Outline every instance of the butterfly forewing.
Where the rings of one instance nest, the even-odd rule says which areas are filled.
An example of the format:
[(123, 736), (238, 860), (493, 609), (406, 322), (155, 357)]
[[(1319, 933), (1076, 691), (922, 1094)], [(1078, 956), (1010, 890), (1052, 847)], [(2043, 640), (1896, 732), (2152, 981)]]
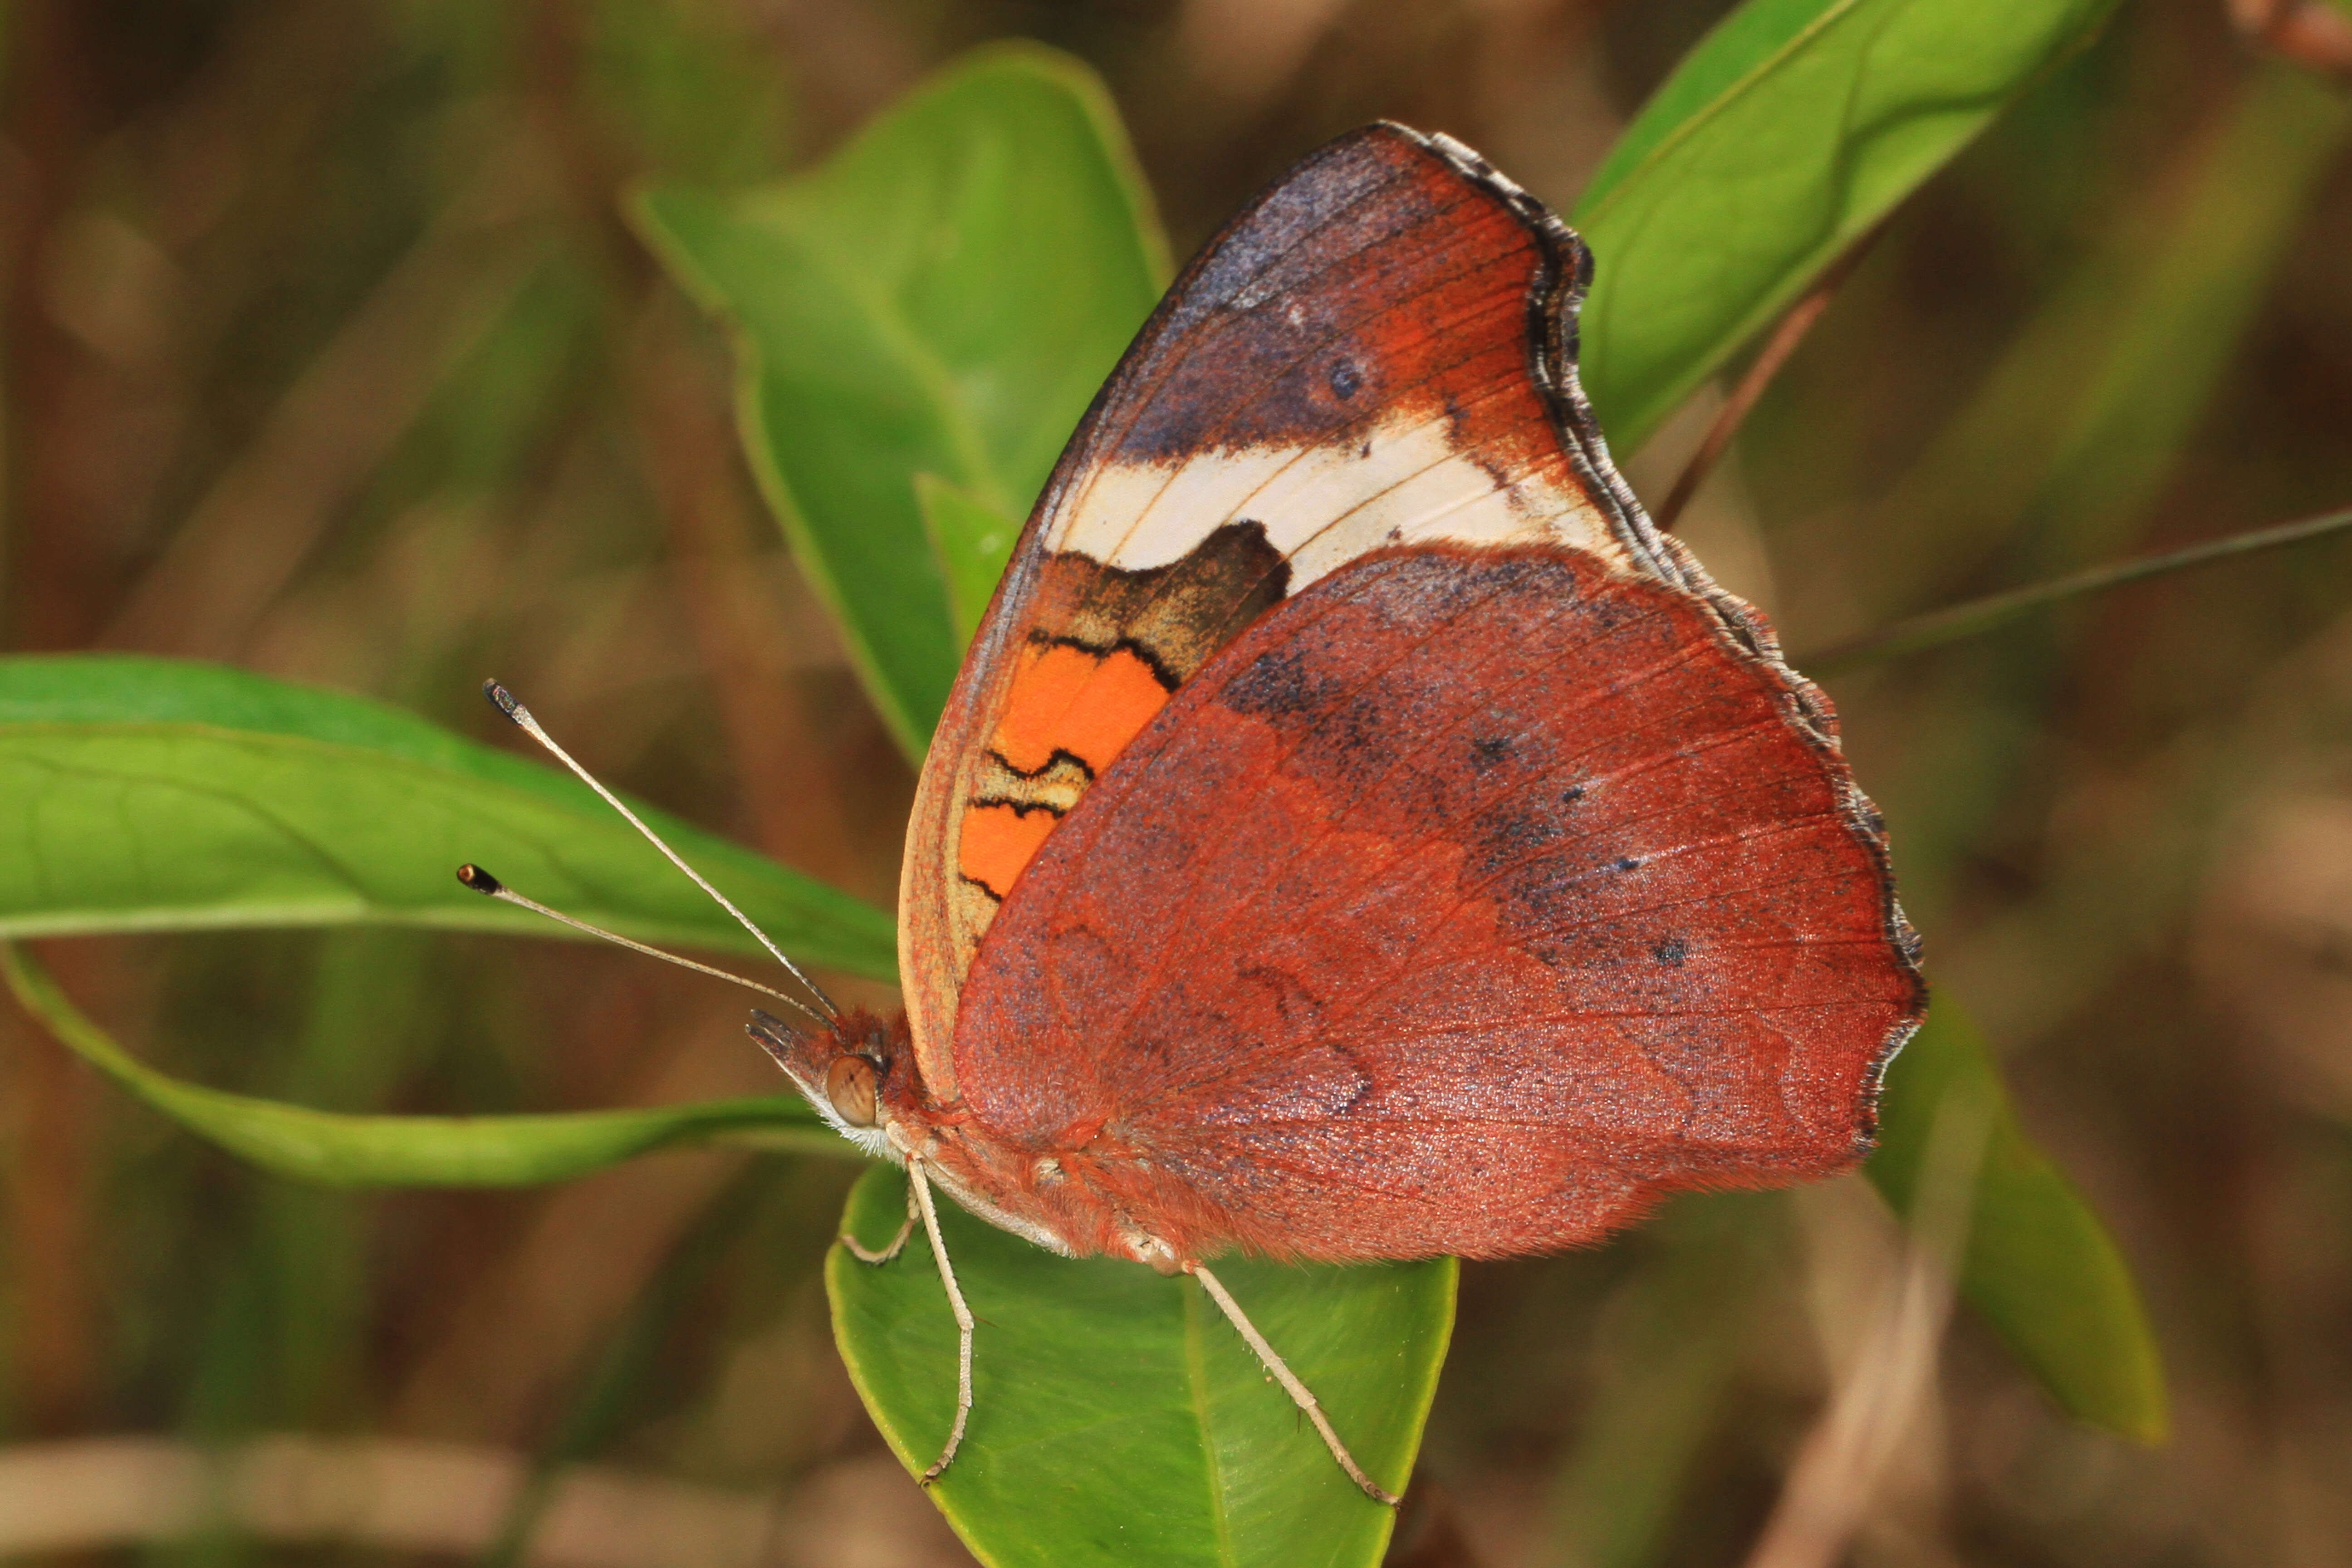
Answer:
[(999, 910), (1080, 799), (1209, 660), (1267, 612), (1371, 551), (1442, 543), (1563, 545), (1618, 574), (1685, 582), (1680, 552), (1657, 538), (1614, 476), (1574, 390), (1572, 321), (1587, 264), (1581, 246), (1541, 208), (1456, 143), (1379, 125), (1327, 146), (1257, 200), (1188, 268), (1107, 386), (1055, 474), (968, 659), (926, 767), (902, 884), (902, 973), (925, 1080), (948, 1100), (961, 1090), (950, 1046), (961, 988)]

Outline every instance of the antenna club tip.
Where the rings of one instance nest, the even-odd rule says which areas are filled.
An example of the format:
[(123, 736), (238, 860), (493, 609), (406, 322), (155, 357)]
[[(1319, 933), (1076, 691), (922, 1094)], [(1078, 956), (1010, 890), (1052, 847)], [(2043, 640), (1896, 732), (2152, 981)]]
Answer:
[(499, 680), (491, 679), (484, 681), (482, 689), (485, 697), (499, 709), (509, 719), (517, 719), (522, 710), (521, 705)]
[(494, 897), (503, 890), (503, 885), (488, 871), (470, 862), (458, 868), (456, 876), (462, 885), (483, 895)]

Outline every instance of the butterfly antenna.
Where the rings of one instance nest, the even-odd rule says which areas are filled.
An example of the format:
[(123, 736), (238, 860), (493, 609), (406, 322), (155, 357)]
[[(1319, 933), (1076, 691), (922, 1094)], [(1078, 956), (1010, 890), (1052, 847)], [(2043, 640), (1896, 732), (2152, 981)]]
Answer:
[(758, 982), (634, 940), (572, 916), (511, 890), (487, 870), (469, 863), (459, 868), (456, 875), (462, 885), (494, 900), (523, 908), (579, 931), (697, 973), (727, 981), (781, 1001), (824, 1028), (828, 1021), (795, 997)]
[(817, 1001), (829, 1019), (839, 1019), (839, 1010), (825, 992), (796, 965), (753, 921), (654, 832), (632, 809), (561, 747), (521, 703), (495, 679), (484, 682), (483, 692), (503, 713), (589, 786), (677, 868), (754, 937)]

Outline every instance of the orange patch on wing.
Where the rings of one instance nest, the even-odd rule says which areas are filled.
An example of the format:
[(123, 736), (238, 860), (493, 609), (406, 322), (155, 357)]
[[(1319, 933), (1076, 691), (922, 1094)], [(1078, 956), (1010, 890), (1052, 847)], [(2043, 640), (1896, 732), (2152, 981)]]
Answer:
[(1012, 682), (991, 748), (1017, 772), (1033, 775), (1046, 767), (1058, 751), (1077, 757), (1097, 777), (1168, 701), (1169, 695), (1146, 660), (1124, 647), (1105, 655), (1062, 644), (1024, 649), (1022, 666)]
[(1047, 809), (1034, 809), (1024, 814), (1006, 805), (978, 805), (965, 810), (959, 837), (959, 864), (962, 875), (983, 885), (1001, 899), (1008, 894), (1015, 881), (1059, 822)]

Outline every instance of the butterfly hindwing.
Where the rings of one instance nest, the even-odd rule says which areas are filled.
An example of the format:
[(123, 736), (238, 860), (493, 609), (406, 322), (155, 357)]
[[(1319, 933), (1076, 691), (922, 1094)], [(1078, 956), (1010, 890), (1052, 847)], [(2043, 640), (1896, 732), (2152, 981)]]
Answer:
[(1380, 551), (1331, 573), (1216, 656), (1043, 847), (993, 928), (964, 992), (955, 1046), (967, 1107), (997, 1134), (1085, 1175), (1129, 1212), (1173, 1216), (1178, 1247), (1361, 1258), (1552, 1250), (1613, 1229), (1660, 1192), (1697, 1185), (1773, 1184), (1843, 1167), (1867, 1146), (1878, 1070), (1916, 1020), (1922, 1000), (1875, 832), (1831, 742), (1810, 725), (1780, 671), (1756, 658), (1693, 595), (1556, 545)]

